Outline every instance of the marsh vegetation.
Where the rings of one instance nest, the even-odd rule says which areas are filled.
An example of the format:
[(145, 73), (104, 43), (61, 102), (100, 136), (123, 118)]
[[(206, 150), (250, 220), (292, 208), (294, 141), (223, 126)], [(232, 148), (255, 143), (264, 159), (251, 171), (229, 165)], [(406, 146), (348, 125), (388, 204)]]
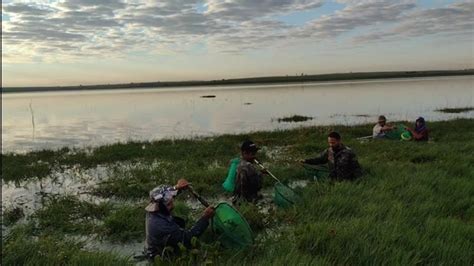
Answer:
[[(326, 126), (203, 138), (121, 143), (89, 149), (63, 149), (55, 151), (40, 151), (23, 154), (2, 153), (2, 181), (6, 184), (16, 183), (20, 188), (31, 182), (50, 179), (73, 168), (79, 177), (98, 167), (107, 168), (106, 177), (83, 189), (95, 200), (84, 199), (82, 194), (41, 194), (43, 201), (31, 215), (24, 215), (20, 205), (3, 206), (2, 265), (64, 264), (101, 265), (124, 265), (133, 263), (130, 255), (103, 249), (90, 248), (90, 241), (119, 245), (140, 244), (144, 239), (144, 210), (149, 190), (162, 183), (172, 184), (180, 177), (186, 177), (198, 192), (215, 203), (227, 197), (221, 186), (227, 171), (229, 160), (237, 156), (241, 140), (250, 138), (262, 147), (259, 158), (274, 174), (287, 183), (297, 180), (307, 180), (307, 186), (296, 188), (302, 199), (301, 204), (285, 209), (276, 208), (271, 202), (272, 180), (268, 177), (264, 182), (265, 200), (259, 205), (243, 205), (238, 208), (248, 221), (256, 236), (254, 245), (244, 250), (238, 251), (222, 249), (209, 229), (193, 248), (171, 261), (179, 264), (208, 263), (238, 265), (270, 264), (277, 265), (317, 264), (322, 265), (358, 265), (362, 264), (391, 265), (435, 264), (458, 265), (472, 265), (474, 261), (474, 197), (474, 157), (470, 155), (474, 149), (474, 119), (461, 119), (448, 121), (428, 123), (432, 140), (426, 143), (391, 141), (359, 141), (355, 138), (370, 134), (373, 125), (347, 126)], [(301, 167), (293, 162), (297, 159), (313, 156), (326, 147), (326, 134), (334, 129), (342, 134), (344, 143), (354, 149), (365, 172), (364, 176), (355, 182), (331, 183), (324, 179), (315, 180)], [(202, 210), (189, 195), (183, 194), (177, 204), (176, 213), (193, 222)], [(167, 264), (164, 259), (156, 261), (156, 265)]]

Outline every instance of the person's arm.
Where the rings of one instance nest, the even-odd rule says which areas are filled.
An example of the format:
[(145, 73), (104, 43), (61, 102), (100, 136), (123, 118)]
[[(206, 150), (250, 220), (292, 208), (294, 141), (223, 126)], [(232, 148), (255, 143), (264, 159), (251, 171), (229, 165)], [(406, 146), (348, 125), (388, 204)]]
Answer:
[(328, 162), (328, 151), (326, 148), (326, 150), (320, 153), (319, 156), (315, 157), (316, 158), (307, 159), (303, 161), (305, 164), (316, 165), (320, 164), (324, 164)]
[(390, 131), (394, 129), (394, 126), (386, 125), (385, 126), (381, 128), (381, 132), (385, 132)]
[[(171, 233), (166, 244), (168, 246), (177, 246), (181, 242), (185, 247), (190, 248), (191, 246), (191, 239), (194, 237), (198, 237), (204, 233), (209, 224), (209, 220), (213, 214), (213, 210), (212, 207), (208, 207), (205, 211), (204, 215), (197, 221), (191, 229), (186, 230), (179, 228), (176, 224), (176, 229)], [(208, 209), (212, 209), (212, 211), (210, 210)]]
[(428, 139), (428, 131), (429, 130), (425, 129), (420, 132), (419, 133), (414, 130), (410, 129), (409, 130), (411, 133), (415, 141), (416, 140), (424, 140)]

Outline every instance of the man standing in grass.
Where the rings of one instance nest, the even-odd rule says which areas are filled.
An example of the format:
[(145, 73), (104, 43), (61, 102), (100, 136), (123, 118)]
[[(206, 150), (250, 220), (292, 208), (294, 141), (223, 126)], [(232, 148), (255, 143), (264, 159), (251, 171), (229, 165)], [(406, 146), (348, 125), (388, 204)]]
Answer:
[(394, 129), (394, 126), (387, 125), (386, 122), (386, 117), (382, 115), (378, 117), (378, 122), (373, 128), (373, 138), (384, 138), (386, 137), (386, 133)]
[(248, 140), (243, 142), (241, 146), (241, 160), (239, 165), (237, 169), (237, 173), (234, 193), (234, 197), (233, 202), (235, 203), (240, 200), (244, 200), (250, 202), (256, 202), (260, 197), (258, 194), (262, 187), (262, 175), (264, 172), (258, 170), (255, 165), (256, 154), (259, 148), (252, 141)]
[(180, 243), (189, 249), (191, 246), (191, 238), (200, 236), (205, 231), (209, 224), (209, 219), (213, 217), (215, 210), (211, 207), (206, 208), (202, 216), (191, 229), (185, 231), (185, 220), (171, 215), (171, 213), (174, 208), (174, 197), (181, 191), (189, 187), (189, 183), (184, 179), (180, 179), (175, 187), (163, 185), (157, 187), (150, 191), (150, 204), (144, 209), (147, 211), (146, 218), (146, 240), (145, 255), (149, 260), (153, 260), (155, 256), (163, 254), (165, 247), (169, 247), (173, 248), (174, 252), (178, 252)]
[(322, 152), (318, 157), (304, 160), (300, 160), (300, 163), (312, 165), (328, 164), (328, 167), (330, 172), (329, 177), (333, 180), (339, 181), (346, 180), (353, 180), (360, 176), (362, 171), (358, 162), (355, 154), (350, 148), (346, 146), (342, 143), (340, 134), (336, 132), (331, 132), (328, 136), (328, 140), (329, 148)]

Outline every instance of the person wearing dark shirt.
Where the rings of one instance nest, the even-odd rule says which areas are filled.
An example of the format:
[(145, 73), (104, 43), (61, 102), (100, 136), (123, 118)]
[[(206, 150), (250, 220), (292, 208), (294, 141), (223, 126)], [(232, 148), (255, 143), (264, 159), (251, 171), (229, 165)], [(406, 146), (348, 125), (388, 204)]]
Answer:
[(155, 256), (162, 255), (166, 247), (171, 247), (175, 253), (179, 253), (179, 242), (187, 248), (191, 248), (191, 238), (200, 236), (205, 231), (209, 224), (209, 219), (213, 217), (214, 213), (213, 207), (206, 208), (202, 216), (194, 225), (190, 230), (184, 230), (185, 224), (183, 219), (171, 215), (174, 208), (174, 197), (181, 191), (188, 188), (189, 184), (185, 179), (180, 179), (175, 187), (163, 185), (157, 187), (150, 191), (150, 202), (146, 208), (146, 244), (144, 253), (149, 260), (153, 260)]
[(250, 202), (256, 202), (260, 198), (259, 194), (258, 194), (262, 187), (263, 176), (262, 176), (265, 172), (257, 169), (255, 163), (256, 154), (259, 148), (251, 141), (249, 140), (242, 143), (241, 148), (241, 160), (237, 169), (237, 173), (235, 183), (234, 197), (233, 202), (236, 203), (242, 200)]
[(428, 133), (428, 129), (426, 125), (425, 119), (422, 117), (420, 117), (416, 120), (414, 129), (409, 128), (405, 128), (412, 134), (413, 140), (418, 141), (428, 141), (429, 139)]
[(304, 160), (300, 160), (300, 163), (305, 164), (314, 165), (327, 164), (330, 172), (329, 177), (333, 180), (339, 181), (344, 180), (353, 180), (360, 176), (361, 176), (362, 171), (355, 154), (350, 148), (344, 145), (341, 141), (341, 136), (336, 132), (331, 132), (328, 136), (328, 141), (329, 147), (321, 153), (317, 157), (309, 159)]

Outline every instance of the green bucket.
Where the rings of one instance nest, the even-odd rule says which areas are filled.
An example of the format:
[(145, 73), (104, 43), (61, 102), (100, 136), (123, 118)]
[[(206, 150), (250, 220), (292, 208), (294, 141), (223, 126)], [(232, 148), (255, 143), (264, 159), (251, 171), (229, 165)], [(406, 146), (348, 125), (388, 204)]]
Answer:
[(412, 139), (412, 135), (410, 131), (404, 131), (401, 135), (401, 139), (407, 141), (411, 140)]
[(226, 202), (222, 202), (217, 205), (215, 210), (215, 214), (212, 220), (212, 230), (219, 236), (219, 240), (225, 248), (229, 248), (236, 249), (245, 247), (253, 243), (253, 234), (251, 229), (247, 222), (238, 211)]
[(300, 201), (300, 197), (289, 187), (281, 183), (276, 183), (274, 187), (274, 201), (277, 206), (284, 208), (288, 207)]

